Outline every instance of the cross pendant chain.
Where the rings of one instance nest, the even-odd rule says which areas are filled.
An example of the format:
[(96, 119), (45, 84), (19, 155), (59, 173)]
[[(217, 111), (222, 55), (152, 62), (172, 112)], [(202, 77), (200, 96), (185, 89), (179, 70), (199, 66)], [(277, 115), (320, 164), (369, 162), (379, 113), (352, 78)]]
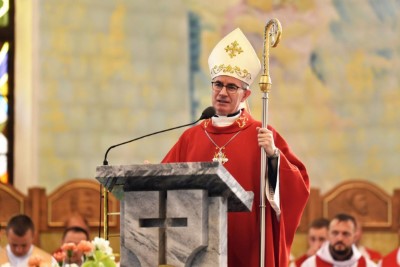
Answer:
[(224, 164), (229, 161), (226, 155), (223, 150), (224, 150), (229, 143), (241, 132), (239, 131), (232, 136), (226, 143), (226, 144), (221, 147), (218, 146), (215, 142), (210, 136), (206, 130), (205, 129), (205, 133), (206, 135), (209, 139), (215, 146), (217, 151), (215, 153), (213, 158), (212, 159), (213, 162), (218, 162), (222, 164)]

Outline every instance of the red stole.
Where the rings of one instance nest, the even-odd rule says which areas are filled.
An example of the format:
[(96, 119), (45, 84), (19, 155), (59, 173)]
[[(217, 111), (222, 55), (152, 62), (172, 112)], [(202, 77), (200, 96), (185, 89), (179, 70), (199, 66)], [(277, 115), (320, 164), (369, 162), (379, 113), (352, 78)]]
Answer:
[(369, 257), (372, 261), (377, 262), (381, 259), (382, 259), (382, 255), (377, 251), (375, 251), (371, 249), (365, 247), (365, 251), (368, 253)]
[(395, 250), (391, 252), (382, 259), (382, 263), (381, 266), (384, 267), (391, 267), (400, 266), (397, 262), (397, 257), (398, 249), (395, 249)]
[[(316, 256), (316, 266), (319, 267), (331, 267), (334, 265), (323, 260), (317, 255)], [(357, 267), (366, 267), (366, 261), (364, 257), (363, 256), (358, 260), (358, 264)]]
[(308, 259), (309, 256), (306, 254), (303, 255), (295, 260), (295, 265), (296, 267), (300, 267), (304, 261)]

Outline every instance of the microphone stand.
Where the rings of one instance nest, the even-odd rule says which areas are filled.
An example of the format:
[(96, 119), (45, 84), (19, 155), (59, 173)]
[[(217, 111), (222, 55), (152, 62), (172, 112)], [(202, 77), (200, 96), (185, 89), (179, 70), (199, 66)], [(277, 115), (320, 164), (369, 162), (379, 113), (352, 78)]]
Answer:
[(150, 136), (164, 132), (169, 131), (176, 129), (181, 128), (195, 124), (201, 120), (206, 119), (208, 119), (212, 117), (216, 114), (215, 108), (211, 106), (205, 109), (202, 113), (199, 119), (191, 123), (163, 130), (155, 132), (136, 138), (117, 144), (109, 147), (106, 152), (104, 157), (103, 164), (104, 165), (108, 165), (107, 156), (110, 150), (114, 148), (131, 142)]
[(108, 165), (107, 156), (109, 151), (114, 148), (131, 142), (150, 136), (160, 133), (176, 129), (192, 125), (201, 120), (199, 119), (194, 122), (187, 124), (171, 128), (155, 132), (149, 134), (123, 142), (109, 147), (106, 152), (104, 157), (103, 164), (104, 165)]
[[(260, 79), (259, 85), (262, 92), (262, 127), (266, 128), (268, 124), (268, 94), (271, 88), (272, 84), (269, 72), (269, 47), (276, 47), (279, 43), (282, 32), (281, 24), (278, 20), (274, 18), (267, 23), (264, 30), (263, 60), (263, 73)], [(267, 158), (265, 150), (261, 147), (261, 160), (260, 183), (260, 248), (260, 267), (265, 267), (265, 256), (266, 224), (265, 215), (266, 203), (266, 181), (268, 178), (268, 169)]]
[[(191, 123), (159, 131), (155, 132), (136, 138), (117, 144), (109, 147), (106, 152), (103, 161), (103, 165), (108, 165), (107, 156), (111, 149), (131, 142), (150, 136), (160, 133), (180, 128), (188, 126), (195, 124), (199, 121), (204, 119), (208, 119), (212, 117), (217, 113), (214, 107), (210, 106), (205, 109), (202, 113), (199, 119)], [(101, 198), (103, 198), (103, 202), (104, 206), (103, 211), (103, 221), (104, 219), (103, 230), (104, 237), (107, 241), (109, 237), (108, 226), (108, 215), (116, 215), (120, 213), (108, 213), (108, 192), (107, 188), (100, 186), (101, 195), (100, 202), (100, 210), (101, 208)], [(100, 214), (99, 233), (100, 238), (101, 216)]]

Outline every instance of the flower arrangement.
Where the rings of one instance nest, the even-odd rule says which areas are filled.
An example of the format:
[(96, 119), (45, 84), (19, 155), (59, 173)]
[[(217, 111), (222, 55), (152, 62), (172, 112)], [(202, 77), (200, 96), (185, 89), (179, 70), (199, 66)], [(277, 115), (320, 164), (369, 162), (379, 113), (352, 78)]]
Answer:
[(30, 267), (40, 267), (41, 263), (43, 260), (40, 256), (36, 255), (33, 255), (33, 256), (29, 258), (28, 265)]
[(112, 249), (109, 245), (109, 241), (102, 238), (97, 237), (91, 242), (83, 240), (77, 245), (73, 243), (68, 243), (63, 245), (62, 248), (63, 253), (60, 255), (53, 255), (56, 259), (60, 266), (70, 267), (79, 266), (71, 261), (73, 253), (76, 252), (83, 257), (82, 267), (115, 267), (116, 265), (115, 258)]
[[(54, 253), (53, 256), (59, 264), (51, 267), (79, 267), (77, 266), (86, 267), (117, 267), (112, 249), (109, 244), (109, 241), (102, 238), (96, 237), (93, 241), (89, 241), (83, 240), (77, 245), (73, 243), (67, 243), (63, 244), (60, 251)], [(34, 255), (29, 259), (28, 266), (31, 267), (41, 267), (41, 258)]]

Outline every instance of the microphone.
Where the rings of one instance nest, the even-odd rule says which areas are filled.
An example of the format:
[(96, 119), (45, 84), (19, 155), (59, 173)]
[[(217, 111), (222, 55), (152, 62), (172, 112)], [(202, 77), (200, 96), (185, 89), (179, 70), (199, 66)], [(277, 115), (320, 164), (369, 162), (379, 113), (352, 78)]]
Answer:
[(155, 132), (127, 141), (111, 146), (108, 148), (105, 154), (103, 162), (103, 165), (108, 165), (107, 156), (110, 150), (113, 148), (132, 142), (149, 136), (168, 131), (192, 125), (203, 119), (208, 119), (212, 117), (216, 114), (215, 108), (211, 106), (208, 106), (202, 113), (199, 119), (191, 123), (171, 128)]

